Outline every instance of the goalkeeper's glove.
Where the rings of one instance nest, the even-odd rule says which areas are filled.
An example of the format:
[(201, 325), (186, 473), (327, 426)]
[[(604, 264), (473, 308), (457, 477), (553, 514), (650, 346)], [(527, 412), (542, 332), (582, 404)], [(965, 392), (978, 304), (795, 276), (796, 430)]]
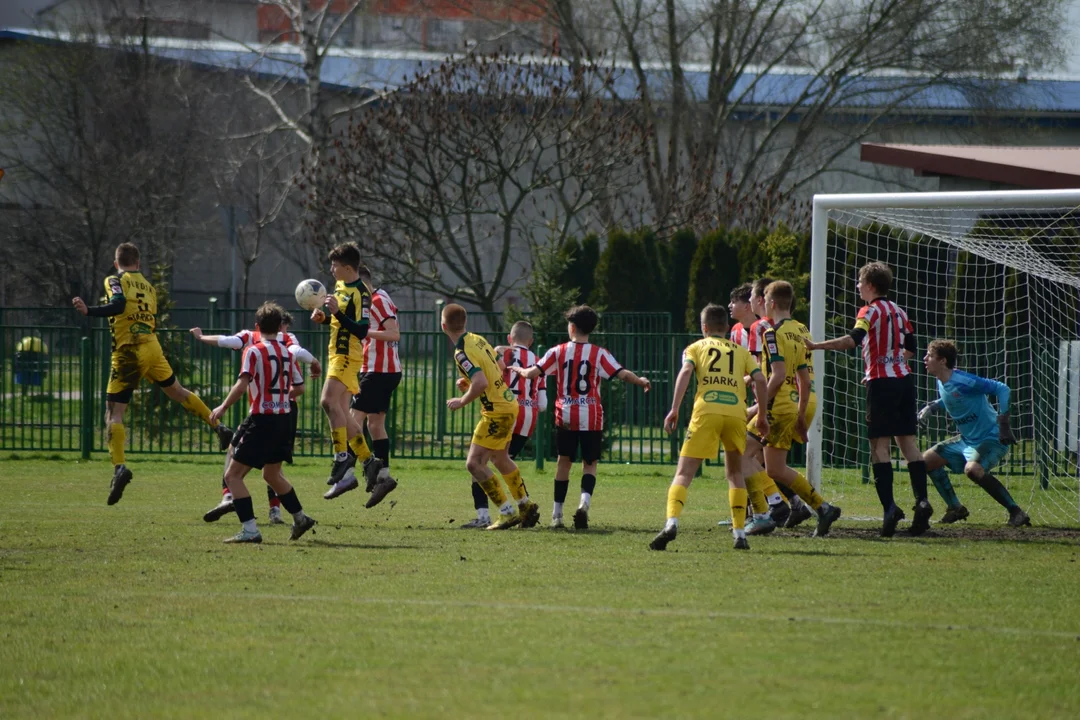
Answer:
[(925, 424), (928, 420), (930, 416), (936, 412), (938, 406), (932, 402), (924, 406), (917, 414), (917, 419), (920, 424)]
[(1016, 444), (1016, 439), (1010, 428), (1010, 414), (1006, 412), (998, 415), (997, 419), (998, 429), (998, 438), (999, 442), (1006, 445)]

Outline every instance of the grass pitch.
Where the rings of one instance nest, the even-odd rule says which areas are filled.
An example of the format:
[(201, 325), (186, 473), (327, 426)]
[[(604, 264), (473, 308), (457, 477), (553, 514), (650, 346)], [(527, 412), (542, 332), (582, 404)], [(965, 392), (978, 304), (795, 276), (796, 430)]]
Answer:
[[(287, 471), (309, 513), (320, 521), (316, 534), (290, 544), (287, 527), (269, 526), (260, 482), (251, 479), (264, 545), (224, 546), (220, 540), (239, 529), (233, 515), (211, 526), (200, 515), (218, 500), (219, 461), (149, 461), (132, 457), (135, 479), (119, 505), (107, 508), (108, 462), (0, 460), (0, 491), (7, 502), (0, 518), (0, 717), (247, 717), (278, 713), (285, 717), (800, 717), (1080, 717), (1080, 535), (1073, 531), (1003, 528), (1004, 516), (976, 513), (987, 525), (935, 528), (929, 537), (879, 540), (875, 524), (839, 521), (830, 539), (809, 539), (809, 527), (753, 539), (750, 553), (732, 552), (730, 533), (715, 522), (727, 514), (725, 486), (719, 468), (695, 482), (677, 539), (666, 553), (648, 552), (647, 543), (662, 524), (670, 468), (601, 467), (590, 532), (519, 529), (497, 533), (456, 529), (472, 517), (470, 492), (460, 463), (395, 462), (402, 486), (379, 507), (366, 511), (358, 491), (328, 503), (321, 499), (327, 463), (304, 461)], [(876, 516), (874, 492), (868, 488), (844, 493), (844, 515)], [(550, 475), (525, 468), (530, 489), (547, 516), (551, 497)], [(577, 503), (576, 479), (567, 504)]]

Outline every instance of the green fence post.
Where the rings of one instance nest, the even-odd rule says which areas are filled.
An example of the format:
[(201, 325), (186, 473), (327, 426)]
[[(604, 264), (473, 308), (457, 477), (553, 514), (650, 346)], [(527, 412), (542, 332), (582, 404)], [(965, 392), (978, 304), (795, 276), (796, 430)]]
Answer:
[(445, 438), (447, 414), (446, 401), (447, 390), (446, 355), (446, 338), (441, 336), (441, 316), (445, 302), (441, 299), (435, 301), (436, 329), (440, 334), (435, 336), (435, 356), (434, 369), (436, 397), (435, 401), (436, 423), (436, 439), (441, 442)]
[(81, 393), (80, 397), (81, 405), (81, 456), (85, 461), (90, 458), (93, 440), (93, 379), (92, 374), (93, 352), (91, 338), (84, 336), (80, 342)]

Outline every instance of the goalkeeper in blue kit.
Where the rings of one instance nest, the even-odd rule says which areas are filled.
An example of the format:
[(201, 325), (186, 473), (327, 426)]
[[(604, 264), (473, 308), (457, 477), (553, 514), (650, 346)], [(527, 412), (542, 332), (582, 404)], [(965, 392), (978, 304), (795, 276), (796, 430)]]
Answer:
[[(968, 518), (969, 512), (960, 502), (953, 488), (947, 470), (964, 474), (983, 489), (1009, 512), (1008, 525), (1016, 527), (1030, 525), (1030, 518), (1016, 503), (1008, 491), (990, 471), (1002, 460), (1015, 439), (1009, 426), (1010, 388), (1005, 384), (956, 369), (958, 351), (955, 342), (939, 339), (930, 343), (924, 358), (924, 365), (928, 373), (936, 379), (939, 398), (925, 406), (918, 415), (920, 421), (943, 409), (956, 425), (960, 435), (932, 447), (923, 454), (929, 476), (948, 507), (940, 522), (948, 524)], [(994, 410), (988, 399), (989, 394), (997, 397), (998, 411)]]

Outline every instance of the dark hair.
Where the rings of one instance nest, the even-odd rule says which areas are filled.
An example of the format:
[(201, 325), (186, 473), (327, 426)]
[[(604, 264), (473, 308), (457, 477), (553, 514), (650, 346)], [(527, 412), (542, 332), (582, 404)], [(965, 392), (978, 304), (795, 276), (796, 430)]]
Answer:
[(753, 285), (750, 283), (745, 283), (733, 289), (730, 293), (729, 299), (732, 301), (738, 301), (748, 303), (749, 304), (753, 289)]
[(959, 356), (957, 345), (953, 340), (945, 339), (936, 339), (928, 344), (928, 352), (932, 353), (936, 358), (945, 360), (946, 364), (949, 369), (955, 369)]
[(255, 319), (257, 326), (263, 336), (275, 336), (279, 332), (284, 311), (282, 307), (276, 303), (271, 301), (265, 302), (257, 309)]
[(290, 312), (286, 310), (282, 310), (281, 317), (281, 326), (290, 325), (290, 327), (293, 323), (293, 317)]
[(700, 314), (700, 318), (701, 324), (705, 326), (707, 330), (721, 332), (727, 330), (729, 326), (728, 314), (726, 308), (719, 304), (711, 303), (703, 308)]
[(876, 290), (879, 295), (886, 295), (891, 288), (893, 277), (892, 271), (887, 264), (880, 262), (871, 262), (861, 267), (858, 276), (860, 283), (869, 284)]
[(137, 247), (131, 243), (126, 242), (121, 244), (116, 248), (115, 257), (116, 262), (122, 266), (131, 266), (138, 265), (140, 261), (140, 253)]
[(526, 342), (533, 339), (534, 335), (534, 329), (530, 322), (520, 320), (514, 323), (510, 331), (510, 336), (523, 342)]
[(361, 265), (360, 252), (358, 247), (353, 243), (347, 243), (334, 247), (328, 254), (328, 259), (353, 268), (358, 271)]
[(790, 311), (794, 302), (794, 289), (790, 283), (781, 280), (770, 283), (765, 289), (765, 298), (770, 298), (775, 302), (778, 309), (785, 311)]
[(465, 308), (458, 304), (451, 303), (445, 306), (442, 311), (442, 322), (449, 331), (456, 332), (461, 332), (465, 330), (467, 319), (467, 312)]
[(365, 264), (361, 263), (357, 267), (357, 272), (361, 280), (365, 282), (370, 284), (372, 280), (372, 276), (369, 268)]
[(764, 297), (766, 287), (774, 281), (770, 278), (764, 277), (765, 278), (760, 278), (754, 281), (752, 285), (752, 294)]
[(599, 319), (598, 315), (595, 310), (587, 305), (580, 305), (570, 308), (565, 315), (565, 319), (569, 322), (574, 324), (579, 332), (586, 335), (591, 334), (595, 329), (598, 323)]

